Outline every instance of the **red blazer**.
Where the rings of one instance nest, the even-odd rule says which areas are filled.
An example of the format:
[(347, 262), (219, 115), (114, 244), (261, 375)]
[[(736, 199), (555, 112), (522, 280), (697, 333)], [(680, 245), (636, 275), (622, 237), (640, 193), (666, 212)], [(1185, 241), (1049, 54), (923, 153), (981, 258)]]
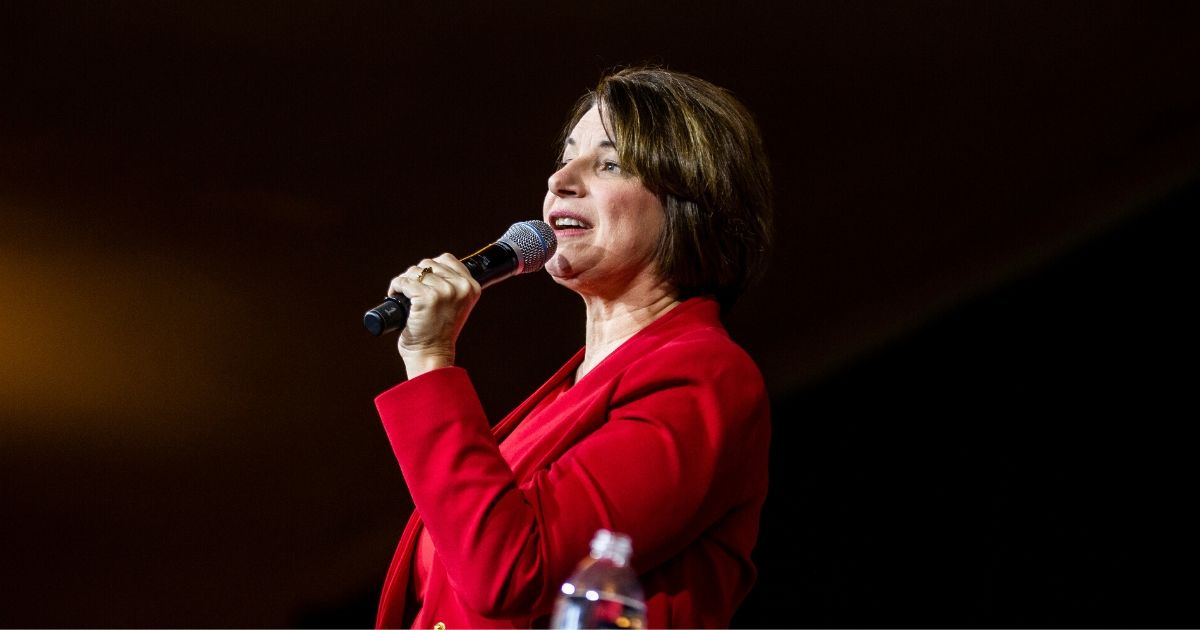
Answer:
[[(632, 537), (634, 564), (646, 593), (649, 627), (725, 627), (755, 579), (751, 557), (767, 487), (769, 405), (759, 370), (721, 327), (718, 305), (709, 298), (693, 298), (674, 308), (627, 341), (557, 399), (530, 416), (547, 392), (556, 391), (582, 362), (582, 350), (531, 397), (491, 430), (465, 370), (451, 367), (427, 373), (382, 393), (375, 401), (416, 508), (401, 539), (384, 584), (377, 626), (514, 627), (545, 626), (561, 584), (588, 552), (590, 539), (599, 527), (626, 533)], [(416, 542), (424, 526), (436, 549), (426, 582), (426, 597), (415, 620), (407, 594)], [(501, 441), (526, 418), (540, 435), (515, 451)]]

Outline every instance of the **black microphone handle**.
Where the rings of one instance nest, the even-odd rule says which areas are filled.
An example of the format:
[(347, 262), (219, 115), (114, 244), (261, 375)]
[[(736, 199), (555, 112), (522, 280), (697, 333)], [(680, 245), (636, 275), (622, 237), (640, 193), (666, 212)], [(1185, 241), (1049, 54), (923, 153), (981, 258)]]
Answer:
[(384, 302), (364, 314), (363, 323), (367, 330), (375, 337), (402, 329), (406, 324), (411, 305), (408, 297), (402, 294), (395, 297), (387, 297)]
[(505, 242), (495, 242), (460, 260), (468, 269), (475, 280), (480, 284), (481, 288), (485, 288), (524, 270), (518, 268), (519, 257), (516, 251)]
[[(482, 287), (486, 288), (519, 272), (518, 265), (519, 257), (511, 247), (501, 241), (489, 245), (461, 260), (473, 277)], [(377, 336), (401, 330), (405, 327), (411, 306), (409, 298), (403, 294), (393, 297), (387, 297), (384, 302), (364, 314), (363, 323), (365, 327), (372, 335)]]

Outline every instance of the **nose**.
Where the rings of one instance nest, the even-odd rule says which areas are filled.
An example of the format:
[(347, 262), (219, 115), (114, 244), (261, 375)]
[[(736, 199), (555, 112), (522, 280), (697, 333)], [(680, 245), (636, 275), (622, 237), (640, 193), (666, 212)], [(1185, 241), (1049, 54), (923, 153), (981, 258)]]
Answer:
[(577, 159), (569, 161), (563, 165), (548, 178), (548, 191), (552, 194), (558, 197), (572, 197), (579, 196), (582, 191), (582, 186), (577, 173), (573, 167), (579, 160)]

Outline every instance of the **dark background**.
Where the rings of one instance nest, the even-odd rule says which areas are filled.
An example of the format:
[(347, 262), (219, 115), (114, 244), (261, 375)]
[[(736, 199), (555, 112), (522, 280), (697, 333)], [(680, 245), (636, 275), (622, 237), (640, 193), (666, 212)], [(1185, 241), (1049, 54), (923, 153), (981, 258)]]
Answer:
[[(760, 363), (774, 400), (773, 482), (757, 553), (761, 580), (734, 623), (743, 626), (1195, 626), (1195, 443), (1188, 440), (1196, 350), (1192, 234), (1200, 190), (1200, 11), (1185, 3), (809, 2), (785, 9), (714, 3), (460, 4), (438, 8), (400, 3), (32, 3), (0, 10), (0, 485), (0, 624), (10, 626), (364, 626), (411, 505), (371, 402), (404, 373), (391, 340), (370, 338), (358, 320), (414, 259), (448, 250), (462, 255), (498, 236), (513, 221), (538, 217), (559, 127), (572, 101), (614, 65), (649, 62), (699, 75), (731, 90), (757, 114), (769, 147), (778, 200), (778, 244), (770, 274), (727, 318), (732, 333)], [(583, 342), (579, 300), (540, 275), (489, 288), (464, 333), (459, 356), (495, 417), (523, 399)]]

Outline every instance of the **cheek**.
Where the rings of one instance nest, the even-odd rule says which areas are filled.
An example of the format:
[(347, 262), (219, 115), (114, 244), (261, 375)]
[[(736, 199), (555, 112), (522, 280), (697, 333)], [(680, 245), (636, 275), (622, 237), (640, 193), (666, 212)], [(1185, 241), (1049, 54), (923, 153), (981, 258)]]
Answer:
[(637, 209), (630, 218), (628, 229), (633, 231), (632, 237), (645, 248), (653, 248), (657, 243), (666, 222), (665, 211), (656, 197), (644, 190), (635, 199), (631, 199), (628, 207)]

